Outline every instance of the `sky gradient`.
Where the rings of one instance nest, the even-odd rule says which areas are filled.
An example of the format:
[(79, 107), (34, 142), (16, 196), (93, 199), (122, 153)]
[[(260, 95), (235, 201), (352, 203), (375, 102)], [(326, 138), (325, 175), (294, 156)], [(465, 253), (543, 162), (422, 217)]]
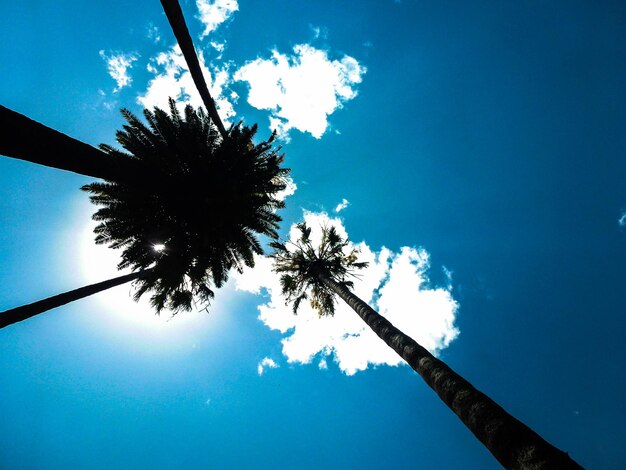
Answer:
[[(293, 178), (292, 194), (286, 198), (281, 236), (300, 220), (334, 220), (373, 263), (356, 289), (416, 339), (425, 343), (462, 376), (586, 468), (619, 469), (626, 463), (624, 344), (626, 257), (626, 5), (622, 2), (428, 2), (413, 0), (292, 2), (235, 0), (212, 2), (180, 1), (222, 116), (230, 122), (258, 123), (262, 138), (277, 128)], [(0, 330), (0, 468), (387, 468), (392, 460), (398, 467), (492, 469), (500, 466), (411, 369), (397, 365), (347, 308), (331, 320), (319, 320), (309, 311), (292, 318), (284, 308), (266, 261), (259, 260), (257, 269), (234, 277), (217, 295), (209, 311), (155, 317), (144, 304), (131, 303), (126, 285)], [(137, 114), (177, 93), (181, 102), (198, 103), (159, 2), (36, 1), (0, 3), (0, 103), (84, 142), (114, 144), (115, 131), (124, 123), (118, 111), (123, 106)], [(89, 178), (0, 156), (0, 311), (115, 275), (116, 252), (92, 245), (92, 208), (80, 188)]]

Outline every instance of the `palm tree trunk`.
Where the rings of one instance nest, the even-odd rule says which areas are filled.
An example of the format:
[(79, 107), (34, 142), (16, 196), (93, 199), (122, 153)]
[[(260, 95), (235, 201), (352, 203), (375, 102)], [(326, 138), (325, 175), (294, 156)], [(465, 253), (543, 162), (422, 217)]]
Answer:
[(4, 312), (0, 313), (0, 328), (22, 321), (34, 316), (55, 308), (111, 288), (146, 276), (152, 270), (148, 269), (124, 275), (98, 283), (86, 286), (41, 300), (36, 302), (11, 309)]
[(227, 139), (227, 133), (217, 111), (214, 100), (212, 99), (202, 72), (199, 61), (180, 6), (178, 0), (160, 0), (175, 36), (183, 54), (191, 75), (210, 117), (217, 127), (222, 137)]
[(578, 469), (583, 468), (570, 458), (568, 454), (552, 446), (527, 426), (509, 414), (495, 402), (472, 386), (472, 385), (407, 335), (403, 333), (345, 287), (320, 273), (318, 277), (325, 285), (343, 299), (383, 341), (397, 352), (426, 382), (506, 469)]
[(97, 178), (120, 181), (126, 179), (136, 182), (138, 169), (132, 162), (106, 154), (98, 149), (66, 135), (33, 120), (21, 114), (0, 105), (0, 127), (4, 136), (0, 141), (0, 154), (13, 158)]

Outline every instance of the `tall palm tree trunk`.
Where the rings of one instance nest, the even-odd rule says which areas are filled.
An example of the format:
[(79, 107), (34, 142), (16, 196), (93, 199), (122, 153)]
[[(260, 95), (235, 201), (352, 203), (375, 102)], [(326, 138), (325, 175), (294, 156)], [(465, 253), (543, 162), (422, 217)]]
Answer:
[(58, 307), (122, 284), (138, 279), (147, 275), (152, 270), (148, 269), (124, 275), (111, 279), (76, 289), (41, 300), (36, 302), (11, 309), (0, 313), (0, 328), (16, 323)]
[(402, 332), (346, 288), (320, 272), (317, 277), (330, 289), (343, 299), (365, 322), (371, 329), (403, 358), (426, 382), (506, 469), (578, 469), (582, 468), (565, 453), (547, 442), (527, 426), (509, 414), (501, 407), (487, 396), (476, 389), (472, 385), (407, 335)]
[(193, 80), (208, 112), (210, 117), (218, 129), (222, 137), (226, 139), (227, 133), (217, 111), (214, 100), (212, 99), (202, 72), (198, 58), (191, 38), (180, 6), (178, 0), (160, 0), (175, 36), (183, 54)]
[(46, 126), (10, 109), (0, 105), (0, 127), (4, 136), (0, 139), (0, 154), (5, 156), (101, 179), (114, 180), (129, 178), (137, 173), (137, 168), (126, 159), (116, 158), (103, 152), (98, 149)]

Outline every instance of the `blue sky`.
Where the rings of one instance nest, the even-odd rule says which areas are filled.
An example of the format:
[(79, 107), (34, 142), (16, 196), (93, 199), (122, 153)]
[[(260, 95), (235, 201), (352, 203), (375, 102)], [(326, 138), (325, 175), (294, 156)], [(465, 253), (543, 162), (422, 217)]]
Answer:
[[(475, 385), (586, 468), (618, 469), (626, 462), (624, 347), (626, 256), (626, 6), (621, 2), (475, 2), (234, 0), (214, 2), (180, 2), (224, 118), (259, 124), (261, 137), (278, 128), (296, 189), (282, 212), (284, 237), (296, 221), (335, 219), (372, 263), (356, 290)], [(308, 311), (294, 318), (285, 311), (266, 262), (259, 260), (257, 269), (235, 277), (218, 294), (208, 315), (202, 312), (159, 317), (128, 299), (129, 287), (120, 287), (0, 331), (0, 468), (384, 468), (390, 464), (423, 468), (498, 468), (492, 457), (408, 367), (402, 366), (361, 327), (354, 313), (341, 308), (334, 319), (319, 321)], [(89, 144), (114, 143), (114, 133), (122, 124), (119, 107), (138, 112), (173, 95), (196, 104), (159, 2), (42, 2), (0, 2), (0, 103)], [(0, 311), (115, 275), (116, 253), (91, 245), (90, 204), (78, 188), (90, 178), (0, 157)]]

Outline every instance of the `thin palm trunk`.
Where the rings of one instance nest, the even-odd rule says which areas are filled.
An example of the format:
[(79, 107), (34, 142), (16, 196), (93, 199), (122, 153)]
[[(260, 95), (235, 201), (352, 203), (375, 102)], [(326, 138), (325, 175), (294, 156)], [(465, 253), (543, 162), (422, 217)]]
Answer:
[(198, 58), (191, 38), (180, 6), (178, 0), (160, 0), (175, 36), (180, 47), (194, 82), (202, 99), (211, 119), (217, 127), (222, 137), (226, 139), (227, 133), (217, 111), (214, 100), (212, 99), (202, 72)]
[(131, 179), (136, 180), (137, 169), (132, 162), (106, 154), (98, 149), (46, 126), (10, 109), (0, 105), (0, 128), (4, 134), (0, 142), (0, 154), (9, 157), (68, 171), (87, 176), (109, 180)]
[(318, 279), (345, 301), (383, 341), (398, 353), (426, 382), (506, 469), (578, 469), (582, 468), (565, 453), (550, 444), (524, 424), (509, 414), (505, 410), (438, 359), (407, 335), (403, 333), (349, 290), (320, 272)]
[(101, 282), (76, 289), (41, 300), (36, 302), (11, 309), (4, 312), (0, 313), (0, 329), (5, 327), (66, 304), (114, 287), (136, 280), (148, 274), (150, 269), (124, 275)]

